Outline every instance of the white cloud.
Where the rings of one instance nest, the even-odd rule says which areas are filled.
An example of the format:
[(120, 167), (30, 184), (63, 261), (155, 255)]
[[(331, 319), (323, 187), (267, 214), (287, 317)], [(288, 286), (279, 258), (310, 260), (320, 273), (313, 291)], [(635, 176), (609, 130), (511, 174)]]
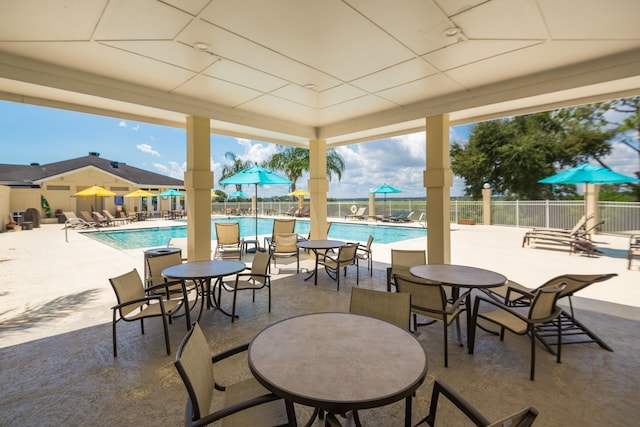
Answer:
[(145, 153), (150, 154), (156, 157), (160, 157), (160, 156), (159, 152), (153, 149), (151, 145), (147, 144), (139, 144), (135, 147), (139, 150)]
[(118, 123), (118, 127), (124, 127), (124, 128), (128, 127), (128, 125), (126, 121), (123, 120)]

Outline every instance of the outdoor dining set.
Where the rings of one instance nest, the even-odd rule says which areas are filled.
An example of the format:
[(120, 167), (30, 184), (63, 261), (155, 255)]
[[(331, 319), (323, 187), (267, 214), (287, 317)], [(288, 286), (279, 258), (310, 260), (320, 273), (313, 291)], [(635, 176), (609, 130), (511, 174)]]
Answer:
[[(427, 351), (415, 337), (422, 326), (437, 322), (443, 325), (444, 367), (449, 366), (448, 329), (455, 324), (458, 344), (474, 354), (477, 328), (504, 339), (505, 331), (530, 337), (529, 380), (535, 380), (536, 348), (539, 341), (560, 363), (562, 345), (592, 342), (609, 351), (614, 350), (576, 318), (571, 301), (574, 293), (592, 284), (613, 278), (617, 274), (569, 274), (553, 278), (534, 289), (511, 281), (501, 273), (470, 266), (427, 263), (425, 250), (391, 249), (391, 265), (386, 268), (386, 281), (376, 290), (359, 287), (360, 262), (365, 260), (369, 274), (373, 274), (372, 249), (373, 235), (366, 243), (327, 239), (315, 239), (295, 233), (295, 218), (275, 219), (272, 233), (261, 245), (256, 236), (249, 249), (240, 235), (239, 222), (216, 222), (217, 239), (211, 260), (185, 262), (180, 249), (173, 247), (153, 249), (145, 252), (144, 278), (135, 270), (110, 279), (119, 302), (113, 308), (113, 353), (117, 357), (116, 324), (120, 321), (142, 321), (148, 317), (160, 317), (163, 323), (167, 355), (171, 354), (167, 322), (184, 315), (187, 332), (178, 349), (175, 364), (189, 394), (185, 425), (203, 425), (223, 418), (232, 420), (235, 425), (297, 425), (295, 404), (315, 408), (307, 426), (319, 417), (329, 426), (340, 425), (340, 417), (350, 416), (360, 426), (359, 411), (405, 400), (405, 426), (412, 426), (412, 400), (416, 389), (425, 381), (428, 371)], [(212, 356), (205, 336), (199, 324), (205, 311), (219, 312), (234, 322), (239, 318), (236, 308), (241, 291), (251, 291), (253, 303), (264, 289), (271, 310), (272, 271), (281, 257), (296, 258), (295, 271), (282, 263), (278, 273), (300, 273), (300, 251), (309, 251), (313, 258), (313, 266), (302, 278), (301, 285), (312, 279), (316, 287), (322, 267), (340, 290), (341, 276), (347, 277), (348, 266), (355, 270), (355, 284), (352, 288), (349, 312), (323, 312), (291, 317), (267, 326), (248, 343)], [(477, 425), (494, 425), (443, 380), (435, 380), (429, 414), (421, 421), (434, 426), (439, 396), (445, 396)], [(222, 387), (214, 379), (212, 365), (241, 352), (247, 352), (247, 360), (253, 377), (238, 384)], [(526, 407), (495, 425), (531, 425), (538, 415), (536, 408)], [(210, 407), (213, 390), (226, 390), (225, 408), (214, 410)], [(367, 363), (345, 356), (366, 353)], [(564, 297), (569, 301), (569, 309), (560, 308), (556, 302)], [(231, 295), (230, 309), (223, 303), (223, 292)], [(244, 261), (250, 248), (254, 255), (248, 268)], [(466, 342), (461, 339), (461, 318), (466, 326)], [(192, 310), (198, 310), (197, 320), (193, 322)]]

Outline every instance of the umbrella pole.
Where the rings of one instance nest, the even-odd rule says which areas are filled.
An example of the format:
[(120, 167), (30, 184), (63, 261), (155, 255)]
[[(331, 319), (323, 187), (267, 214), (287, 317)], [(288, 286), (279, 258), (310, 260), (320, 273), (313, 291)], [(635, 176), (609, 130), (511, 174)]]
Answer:
[(258, 205), (257, 196), (257, 184), (255, 184), (255, 196), (256, 200), (255, 209), (255, 246), (246, 250), (247, 253), (255, 253), (256, 251), (265, 252), (266, 250), (265, 248), (261, 248), (259, 245), (258, 234), (258, 222), (257, 203)]

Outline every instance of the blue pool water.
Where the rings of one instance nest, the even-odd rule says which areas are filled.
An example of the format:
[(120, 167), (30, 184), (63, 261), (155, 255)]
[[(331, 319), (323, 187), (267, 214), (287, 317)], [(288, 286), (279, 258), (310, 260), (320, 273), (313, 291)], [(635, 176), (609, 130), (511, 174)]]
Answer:
[[(179, 226), (107, 231), (95, 231), (82, 233), (90, 237), (121, 249), (133, 249), (166, 246), (170, 238), (185, 238), (187, 234), (187, 226)], [(425, 237), (427, 230), (423, 228), (378, 225), (351, 223), (333, 223), (328, 238), (350, 241), (366, 242), (370, 234), (374, 236), (374, 242), (386, 244), (404, 240)], [(239, 222), (241, 236), (245, 238), (255, 238), (256, 233), (255, 218), (242, 217), (229, 219), (218, 219), (212, 220), (212, 232), (211, 239), (216, 241), (214, 222)], [(258, 221), (258, 235), (270, 235), (273, 228), (273, 219), (261, 218)], [(305, 220), (297, 220), (295, 227), (295, 232), (306, 237), (309, 233), (310, 223)]]

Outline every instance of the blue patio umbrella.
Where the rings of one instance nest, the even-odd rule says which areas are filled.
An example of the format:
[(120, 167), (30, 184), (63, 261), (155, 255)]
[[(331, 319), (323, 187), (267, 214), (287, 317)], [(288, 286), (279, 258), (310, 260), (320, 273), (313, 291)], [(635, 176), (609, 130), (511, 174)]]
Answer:
[[(158, 194), (158, 196), (163, 197), (183, 197), (186, 195), (185, 194), (175, 189), (168, 189), (170, 190), (165, 190), (165, 191)], [(176, 204), (177, 206), (177, 203), (173, 203)]]
[(370, 193), (375, 194), (384, 194), (385, 214), (386, 216), (387, 206), (386, 195), (390, 193), (399, 193), (403, 190), (400, 190), (385, 183), (384, 184), (370, 191)]
[[(276, 185), (285, 184), (289, 185), (293, 182), (267, 169), (257, 165), (257, 162), (255, 165), (220, 181), (220, 184), (227, 185), (237, 185), (254, 184), (255, 188), (256, 201), (257, 203), (257, 185), (271, 184)], [(256, 241), (258, 243), (258, 214), (256, 208), (255, 213)], [(247, 250), (250, 252), (254, 248)], [(265, 251), (262, 247), (260, 250)]]
[(249, 198), (246, 194), (241, 191), (236, 191), (228, 196), (229, 199), (239, 199), (244, 198), (242, 199), (247, 199)]
[(539, 180), (538, 183), (549, 184), (605, 184), (628, 183), (640, 183), (640, 179), (628, 176), (615, 172), (607, 168), (588, 164), (584, 164), (566, 170), (552, 176)]
[(185, 194), (177, 190), (173, 189), (168, 189), (170, 190), (166, 190), (163, 192), (158, 194), (158, 196), (165, 197), (183, 197), (186, 195)]

